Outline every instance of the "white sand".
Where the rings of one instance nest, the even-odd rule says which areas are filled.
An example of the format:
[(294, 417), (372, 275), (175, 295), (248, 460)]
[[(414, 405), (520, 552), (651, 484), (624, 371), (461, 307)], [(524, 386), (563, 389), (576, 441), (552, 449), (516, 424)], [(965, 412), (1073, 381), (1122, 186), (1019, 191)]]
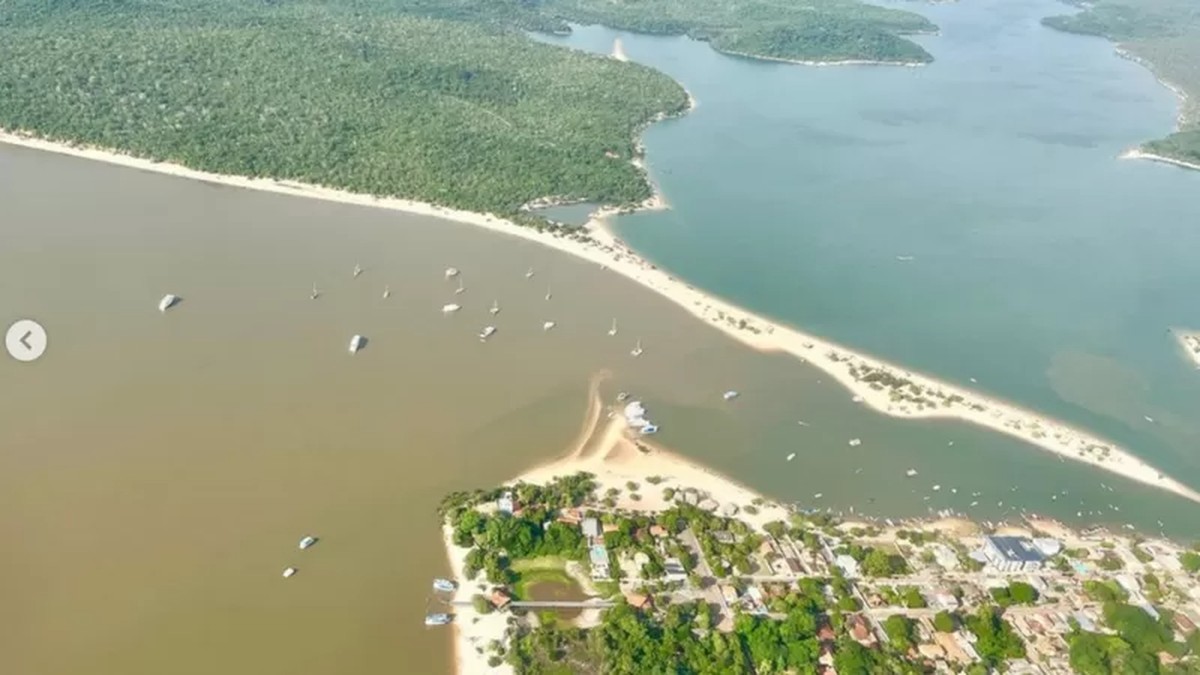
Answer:
[(1195, 365), (1197, 369), (1200, 369), (1200, 331), (1188, 331), (1174, 330), (1174, 331), (1186, 357)]
[(623, 44), (620, 38), (616, 38), (614, 41), (611, 54), (612, 58), (618, 61), (625, 62), (630, 61), (624, 50)]
[[(469, 550), (453, 544), (453, 529), (446, 522), (443, 526), (443, 537), (452, 572), (452, 578), (460, 584), (453, 596), (454, 601), (468, 604), (456, 605), (453, 609), (454, 619), (452, 623), (454, 633), (457, 671), (460, 675), (493, 674), (513, 673), (512, 667), (506, 663), (496, 668), (489, 667), (487, 663), (490, 654), (488, 646), (493, 639), (503, 642), (508, 614), (504, 612), (494, 612), (485, 615), (477, 613), (470, 603), (474, 594), (488, 594), (480, 588), (488, 586), (481, 572), (475, 581), (467, 581), (464, 574), (465, 558)], [(478, 653), (477, 648), (483, 648), (483, 653)]]
[(1148, 152), (1136, 148), (1125, 151), (1120, 157), (1122, 159), (1139, 159), (1153, 161), (1193, 170), (1200, 170), (1200, 164), (1190, 162)]
[[(536, 242), (598, 264), (664, 296), (698, 318), (751, 347), (766, 352), (787, 352), (830, 374), (867, 405), (886, 414), (899, 417), (960, 419), (1014, 436), (1046, 450), (1179, 495), (1200, 503), (1200, 494), (1104, 439), (1018, 407), (902, 368), (758, 316), (690, 286), (644, 260), (618, 240), (606, 226), (605, 218), (623, 209), (601, 208), (588, 225), (593, 241), (585, 241), (519, 226), (497, 216), (462, 211), (410, 200), (377, 197), (295, 182), (220, 175), (97, 149), (52, 142), (0, 130), (0, 142), (230, 186), (446, 218)], [(900, 388), (891, 389), (859, 380), (868, 372), (906, 380)], [(666, 203), (657, 192), (654, 196), (633, 208), (664, 208)], [(892, 400), (891, 392), (910, 392), (919, 387), (920, 394), (903, 394), (914, 400)], [(654, 345), (647, 345), (647, 355), (652, 358)]]
[(820, 67), (837, 66), (893, 66), (918, 67), (928, 65), (924, 62), (916, 61), (887, 61), (856, 59), (834, 60), (803, 60), (761, 55), (729, 50), (718, 50), (721, 54), (738, 56), (750, 59), (799, 65)]

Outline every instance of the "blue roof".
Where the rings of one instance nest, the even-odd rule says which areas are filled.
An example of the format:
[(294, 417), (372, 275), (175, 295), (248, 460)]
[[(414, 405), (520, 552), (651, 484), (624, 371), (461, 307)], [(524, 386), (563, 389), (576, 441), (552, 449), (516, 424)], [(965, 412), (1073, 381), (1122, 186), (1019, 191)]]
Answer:
[(1004, 536), (991, 536), (987, 538), (998, 551), (1010, 562), (1041, 562), (1045, 560), (1044, 554), (1028, 539), (1024, 537)]

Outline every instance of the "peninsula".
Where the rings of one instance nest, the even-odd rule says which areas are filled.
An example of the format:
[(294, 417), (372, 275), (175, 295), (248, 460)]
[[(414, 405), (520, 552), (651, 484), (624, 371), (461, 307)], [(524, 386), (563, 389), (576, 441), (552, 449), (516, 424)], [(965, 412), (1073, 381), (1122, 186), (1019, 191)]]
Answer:
[(622, 415), (608, 414), (593, 394), (583, 433), (567, 455), (496, 489), (449, 494), (442, 503), (444, 541), (457, 587), (450, 601), (458, 673), (531, 673), (753, 672), (922, 673), (926, 672), (1125, 673), (1194, 673), (1200, 664), (1200, 585), (1195, 577), (1200, 555), (1171, 542), (1094, 530), (1082, 533), (1040, 518), (988, 528), (957, 518), (897, 522), (843, 521), (830, 515), (787, 508), (629, 433)]

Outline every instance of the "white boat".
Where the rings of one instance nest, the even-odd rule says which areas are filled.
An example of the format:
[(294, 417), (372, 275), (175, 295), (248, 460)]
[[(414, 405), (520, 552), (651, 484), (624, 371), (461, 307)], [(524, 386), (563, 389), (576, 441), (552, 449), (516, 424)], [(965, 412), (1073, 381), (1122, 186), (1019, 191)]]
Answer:
[(320, 293), (315, 283), (314, 282), (311, 293), (310, 298), (314, 300), (320, 296)]
[(628, 399), (629, 394), (623, 391), (618, 393), (617, 398), (617, 402), (623, 402)]
[(459, 284), (455, 291), (455, 294), (461, 294), (465, 291), (465, 287), (461, 278), (459, 280)]
[(796, 456), (796, 453), (791, 453), (786, 457), (786, 461), (793, 461)]
[(730, 390), (723, 393), (723, 400), (728, 401), (737, 398), (739, 395), (738, 391)]
[(529, 279), (533, 277), (534, 275), (534, 268), (530, 267), (525, 274), (525, 278)]
[(545, 296), (545, 300), (548, 301), (552, 299), (552, 293), (550, 288), (548, 286)]
[(910, 255), (895, 255), (897, 261), (906, 262), (915, 260), (915, 257)]
[(426, 616), (424, 621), (426, 626), (437, 626), (449, 624), (452, 618), (449, 614), (441, 613), (437, 613), (433, 614), (430, 614)]
[(1152, 417), (1148, 416), (1144, 416), (1144, 420), (1149, 423), (1154, 423), (1154, 419)]
[(434, 578), (432, 585), (434, 590), (441, 592), (453, 592), (457, 587), (454, 581), (442, 578)]
[(480, 341), (485, 341), (493, 335), (497, 331), (496, 327), (489, 325), (484, 328), (479, 334)]
[(500, 307), (498, 301), (494, 301), (492, 306), (489, 310), (489, 314), (495, 315), (500, 312)]
[(545, 321), (543, 324), (543, 330), (548, 331), (554, 328), (556, 324), (554, 321)]
[(940, 491), (941, 488), (940, 484), (936, 484), (932, 486), (932, 490), (935, 491)]
[(641, 344), (640, 337), (636, 342), (635, 348), (630, 352), (633, 357), (638, 357), (643, 354), (643, 349)]
[(298, 572), (297, 568), (292, 567), (288, 567), (283, 571), (282, 576), (284, 579), (289, 578), (293, 576)]
[(854, 447), (860, 446), (862, 442), (861, 439), (855, 438), (849, 440), (848, 443), (849, 446)]
[(609, 336), (613, 336), (617, 335), (618, 331), (617, 325), (617, 321), (614, 317), (610, 328), (607, 333)]
[(305, 536), (300, 540), (299, 545), (299, 550), (304, 550), (311, 547), (318, 541), (316, 537), (312, 536)]
[(451, 303), (443, 306), (442, 311), (444, 313), (451, 313), (459, 311), (461, 309), (460, 305)]
[(348, 350), (350, 354), (354, 354), (365, 346), (366, 340), (362, 335), (354, 335), (350, 341)]
[(353, 277), (356, 278), (360, 276), (363, 271), (363, 269), (360, 264), (356, 264), (353, 273)]
[(909, 477), (915, 477), (913, 476), (919, 475), (918, 474), (917, 470), (909, 468), (906, 472), (906, 476)]
[(391, 294), (390, 290), (390, 286), (385, 286), (385, 289), (382, 295), (383, 299), (385, 299), (389, 298)]
[(448, 267), (445, 271), (445, 278), (449, 279), (458, 276), (460, 272), (457, 268), (453, 267)]
[(817, 493), (814, 495), (814, 499), (820, 499), (823, 497), (823, 493)]
[(640, 431), (644, 435), (649, 435), (657, 433), (659, 429), (658, 425), (652, 423), (648, 423), (642, 427)]
[(165, 312), (179, 302), (180, 298), (173, 294), (166, 294), (161, 300), (158, 306), (159, 312)]
[(857, 396), (852, 397), (852, 402), (856, 403), (860, 403), (864, 400), (862, 396), (861, 396), (855, 395)]

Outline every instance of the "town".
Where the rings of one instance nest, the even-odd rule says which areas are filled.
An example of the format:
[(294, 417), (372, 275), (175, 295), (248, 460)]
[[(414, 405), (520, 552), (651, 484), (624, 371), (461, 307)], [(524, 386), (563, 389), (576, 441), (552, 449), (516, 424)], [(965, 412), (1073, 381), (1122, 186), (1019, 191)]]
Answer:
[[(1115, 673), (1199, 672), (1200, 555), (1171, 542), (1097, 530), (1074, 532), (1053, 522), (1037, 520), (984, 532), (978, 525), (954, 519), (892, 523), (844, 522), (825, 514), (792, 512), (758, 499), (748, 504), (721, 504), (703, 492), (674, 485), (657, 476), (600, 491), (591, 474), (581, 473), (538, 485), (520, 483), (505, 489), (450, 495), (444, 505), (451, 546), (465, 552), (456, 624), (469, 633), (466, 623), (493, 612), (509, 612), (499, 636), (470, 645), (491, 667), (540, 672), (622, 672), (617, 651), (648, 650), (629, 635), (613, 640), (636, 624), (642, 637), (683, 629), (701, 638), (690, 651), (657, 655), (685, 666), (689, 658), (705, 658), (708, 670), (682, 668), (670, 672), (803, 672), (842, 673), (904, 672)], [(589, 631), (608, 631), (611, 639), (587, 641)], [(629, 662), (648, 667), (652, 656), (643, 652)]]

